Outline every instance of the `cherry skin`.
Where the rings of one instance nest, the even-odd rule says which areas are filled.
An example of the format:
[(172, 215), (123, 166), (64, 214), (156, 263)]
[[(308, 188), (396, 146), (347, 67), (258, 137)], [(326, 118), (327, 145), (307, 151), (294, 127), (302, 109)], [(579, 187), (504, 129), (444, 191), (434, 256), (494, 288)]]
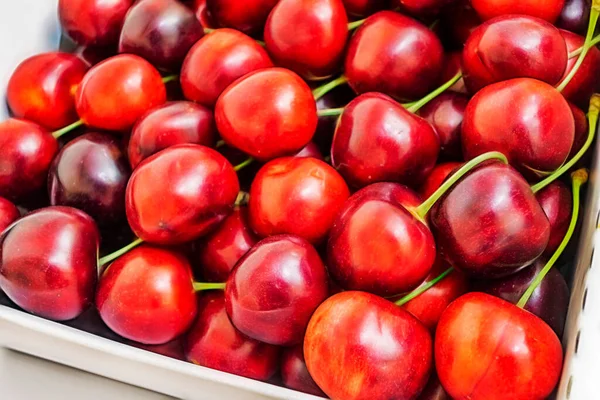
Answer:
[(301, 342), (311, 315), (328, 295), (328, 280), (325, 268), (317, 252), (306, 240), (290, 235), (280, 235), (264, 239), (255, 245), (238, 263), (228, 278), (225, 291), (225, 297), (227, 313), (234, 326), (247, 336), (266, 343), (283, 346), (291, 346)]
[(133, 0), (115, 0), (111, 1), (97, 0), (59, 0), (58, 11), (60, 22), (66, 33), (77, 43), (88, 46), (106, 46), (114, 44), (118, 41), (121, 28), (127, 12), (133, 3)]
[(419, 193), (423, 199), (429, 198), (441, 185), (452, 172), (459, 168), (462, 164), (458, 162), (449, 162), (445, 163), (441, 163), (435, 166), (431, 173), (425, 180), (419, 189)]
[(197, 18), (200, 22), (203, 28), (207, 28), (211, 29), (216, 27), (209, 14), (206, 5), (206, 0), (193, 0), (192, 8), (195, 12)]
[(419, 185), (435, 166), (437, 160), (440, 144), (439, 138), (432, 127), (426, 120), (411, 113), (391, 98), (381, 93), (368, 93), (359, 96), (349, 103), (340, 117), (335, 133), (331, 150), (331, 158), (332, 164), (351, 186), (359, 188), (375, 182), (392, 181), (410, 185)]
[(471, 0), (458, 0), (456, 3), (444, 10), (444, 12), (440, 17), (439, 27), (440, 31), (439, 35), (442, 41), (451, 49), (462, 49), (467, 40), (471, 34), (482, 22), (480, 18), (471, 5)]
[(550, 224), (543, 210), (534, 195), (527, 181), (510, 166), (497, 162), (491, 162), (473, 170), (459, 181), (444, 197), (435, 204), (429, 214), (431, 224), (439, 251), (454, 267), (476, 277), (487, 278), (507, 276), (532, 263), (546, 248), (550, 235)]
[(179, 67), (190, 49), (204, 34), (203, 28), (193, 11), (176, 0), (139, 0), (130, 10), (125, 19), (121, 33), (119, 44), (119, 52), (135, 54), (144, 58), (157, 67), (162, 69), (173, 70)]
[(112, 57), (98, 64), (90, 69), (82, 81), (76, 93), (76, 103), (77, 113), (85, 124), (95, 128), (116, 131), (123, 131), (131, 128), (140, 116), (153, 107), (162, 104), (166, 101), (166, 90), (159, 72), (149, 63), (138, 56), (129, 54), (124, 54)]
[(236, 80), (251, 72), (261, 69), (272, 67), (273, 64), (264, 48), (253, 39), (239, 31), (224, 28), (215, 30), (197, 42), (191, 49), (185, 59), (180, 74), (180, 81), (184, 96), (188, 99), (213, 108), (218, 98), (225, 89)]
[(56, 156), (50, 168), (48, 179), (48, 190), (51, 204), (74, 207), (82, 210), (91, 216), (101, 226), (112, 225), (121, 221), (125, 215), (125, 190), (131, 173), (126, 156), (121, 150), (118, 139), (105, 134), (95, 133), (88, 133), (69, 142)]
[(191, 268), (185, 257), (179, 253), (143, 244), (120, 257), (105, 270), (100, 279), (95, 303), (102, 319), (111, 330), (123, 337), (140, 343), (153, 345), (162, 344), (170, 341), (187, 331), (195, 319), (197, 311), (196, 295), (192, 284), (193, 280)]
[(297, 157), (310, 157), (323, 161), (324, 159), (318, 147), (315, 143), (311, 141), (297, 153), (292, 156)]
[(413, 19), (392, 11), (382, 11), (371, 16), (360, 26), (350, 40), (345, 61), (345, 72), (349, 84), (356, 93), (381, 92), (400, 100), (410, 100), (422, 97), (433, 88), (442, 69), (443, 57), (443, 48), (437, 36), (425, 26)]
[(331, 398), (336, 400), (373, 399), (415, 399), (426, 385), (432, 366), (432, 339), (427, 329), (405, 310), (386, 300), (374, 295), (362, 292), (349, 291), (336, 294), (325, 301), (315, 312), (309, 323), (304, 343), (304, 353), (308, 369), (317, 384)]
[(416, 16), (429, 17), (438, 15), (444, 7), (454, 2), (456, 0), (396, 0), (395, 3), (399, 5), (400, 9), (410, 15)]
[(266, 48), (278, 65), (291, 69), (304, 78), (310, 80), (324, 79), (331, 76), (340, 69), (348, 35), (348, 21), (342, 0), (280, 0), (270, 14), (265, 26), (264, 37)]
[(128, 183), (126, 194), (126, 211), (129, 224), (136, 235), (144, 241), (159, 244), (179, 244), (193, 240), (209, 232), (231, 213), (239, 190), (239, 185), (236, 173), (231, 164), (224, 157), (214, 150), (203, 146), (191, 144), (184, 144), (170, 147), (144, 160), (134, 171)]
[(560, 93), (550, 85), (537, 80), (526, 78), (518, 78), (489, 85), (477, 93), (470, 101), (465, 111), (462, 132), (463, 155), (467, 160), (489, 151), (499, 151), (506, 155), (512, 165), (526, 176), (537, 176), (539, 172), (551, 172), (560, 167), (566, 159), (572, 147), (574, 138), (574, 119), (568, 103)]
[(452, 400), (448, 395), (439, 381), (437, 376), (434, 372), (429, 380), (429, 381), (421, 393), (417, 400)]
[(507, 14), (521, 14), (541, 18), (553, 24), (561, 13), (565, 0), (472, 0), (472, 5), (482, 19), (487, 20), (499, 16)]
[(325, 162), (309, 157), (284, 157), (270, 161), (259, 170), (251, 186), (249, 205), (249, 221), (252, 228), (257, 234), (263, 237), (286, 233), (300, 236), (314, 244), (321, 243), (326, 237), (337, 215), (350, 195), (349, 189), (344, 180), (336, 170)]
[(0, 289), (17, 305), (27, 311), (45, 318), (59, 321), (70, 320), (80, 315), (92, 303), (97, 279), (97, 256), (100, 237), (94, 221), (83, 212), (69, 207), (48, 207), (33, 212), (20, 219), (0, 236)]
[(376, 12), (384, 9), (388, 6), (389, 0), (342, 0), (346, 11), (349, 16), (358, 17), (365, 17), (370, 15)]
[(325, 395), (321, 389), (316, 384), (308, 371), (305, 361), (303, 351), (303, 345), (302, 344), (285, 349), (282, 355), (281, 362), (281, 373), (283, 384), (289, 388), (317, 396), (325, 397)]
[(556, 26), (563, 29), (579, 34), (585, 35), (587, 29), (591, 6), (591, 0), (565, 0), (563, 8), (557, 21), (556, 22)]
[[(573, 104), (569, 103), (575, 122), (575, 131), (574, 142), (569, 155), (567, 159), (572, 159), (584, 145), (587, 139), (589, 132), (588, 122), (586, 114), (579, 108)], [(590, 163), (590, 159), (593, 150), (591, 146), (571, 169), (571, 171), (588, 166)]]
[(435, 260), (436, 248), (432, 234), (427, 225), (410, 212), (421, 204), (419, 196), (405, 186), (391, 183), (377, 183), (362, 189), (349, 198), (332, 227), (327, 246), (328, 270), (333, 280), (344, 289), (368, 291), (386, 297), (406, 292), (419, 286), (429, 273)]
[(442, 385), (453, 399), (493, 400), (500, 399), (543, 399), (549, 396), (558, 381), (562, 365), (562, 348), (559, 340), (551, 328), (536, 316), (515, 306), (510, 303), (484, 293), (470, 293), (461, 297), (451, 304), (444, 313), (438, 325), (435, 340), (435, 356), (437, 372)]
[(195, 364), (246, 377), (265, 381), (271, 378), (277, 370), (280, 356), (280, 348), (251, 339), (244, 335), (233, 326), (226, 313), (224, 295), (220, 290), (200, 295), (198, 302), (198, 317), (186, 335), (184, 347), (186, 359)]
[(566, 44), (559, 30), (549, 23), (541, 19), (527, 16), (508, 15), (495, 18), (488, 21), (475, 29), (465, 44), (462, 66), (466, 86), (472, 94), (492, 83), (519, 77), (528, 77), (537, 79), (553, 85), (557, 84), (562, 78), (567, 64), (568, 56)]
[(0, 197), (0, 234), (9, 226), (20, 217), (20, 213), (17, 207), (13, 203), (8, 200), (4, 198)]
[(262, 32), (269, 14), (279, 0), (249, 0), (241, 2), (237, 0), (206, 0), (206, 5), (209, 15), (219, 27), (226, 27), (235, 29), (249, 35), (254, 35)]
[(216, 103), (215, 117), (218, 130), (226, 143), (241, 150), (260, 161), (267, 161), (274, 158), (299, 151), (309, 142), (314, 134), (317, 123), (316, 105), (310, 88), (298, 75), (288, 70), (280, 68), (269, 68), (253, 72), (236, 81), (223, 92)]
[(43, 187), (46, 181), (51, 162), (58, 150), (58, 144), (56, 140), (50, 133), (37, 124), (21, 119), (11, 118), (0, 123), (0, 196), (13, 201), (21, 201)]
[(7, 102), (14, 116), (19, 118), (23, 118), (39, 124), (49, 129), (58, 129), (75, 122), (78, 118), (75, 108), (74, 93), (86, 72), (88, 67), (80, 58), (71, 54), (58, 52), (50, 52), (41, 54), (28, 58), (19, 65), (12, 74), (7, 86)]
[[(462, 71), (462, 51), (454, 51), (445, 54), (445, 64), (441, 73), (439, 81), (440, 86), (449, 81), (457, 74)], [(454, 92), (464, 94), (468, 94), (468, 91), (465, 86), (464, 80), (462, 77), (446, 91), (450, 92)]]
[(200, 267), (198, 275), (208, 282), (222, 282), (227, 280), (230, 272), (238, 262), (259, 240), (250, 228), (248, 220), (248, 209), (245, 207), (239, 207), (234, 210), (213, 232), (198, 241), (196, 251)]
[(179, 101), (177, 102), (170, 102), (150, 110), (138, 120), (131, 133), (128, 144), (128, 157), (132, 168), (136, 167), (141, 161), (162, 150), (178, 144), (197, 144), (212, 147), (217, 136), (216, 128), (212, 111), (205, 107), (191, 102)]
[(570, 223), (572, 208), (572, 197), (571, 190), (563, 183), (559, 181), (554, 181), (535, 194), (536, 198), (544, 211), (550, 223), (550, 239), (544, 253), (545, 257), (550, 257), (556, 251), (563, 239), (568, 229)]

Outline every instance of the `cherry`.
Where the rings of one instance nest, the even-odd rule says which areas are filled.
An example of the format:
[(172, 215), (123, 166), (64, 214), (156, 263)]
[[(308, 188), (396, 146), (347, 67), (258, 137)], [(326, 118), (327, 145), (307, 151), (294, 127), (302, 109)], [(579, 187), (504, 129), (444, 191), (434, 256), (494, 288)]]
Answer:
[(557, 84), (564, 74), (568, 58), (567, 46), (559, 30), (549, 23), (541, 19), (527, 16), (508, 15), (491, 19), (474, 30), (465, 44), (462, 66), (466, 87), (473, 93), (492, 83), (514, 78), (525, 77), (535, 78), (553, 85)]
[[(450, 48), (455, 49), (462, 49), (467, 40), (471, 34), (482, 22), (479, 16), (472, 7), (470, 0), (459, 0), (445, 9), (440, 18), (439, 27), (441, 40)], [(448, 78), (454, 75), (452, 73)]]
[(540, 81), (527, 78), (518, 78), (489, 85), (477, 93), (470, 101), (465, 111), (462, 132), (463, 154), (467, 160), (479, 154), (494, 150), (499, 151), (506, 155), (513, 166), (527, 176), (536, 176), (543, 172), (556, 170), (565, 162), (573, 144), (574, 134), (574, 119), (568, 103), (558, 91), (549, 85)]
[(444, 7), (454, 2), (456, 0), (395, 0), (396, 3), (399, 3), (400, 9), (408, 14), (418, 17), (429, 17), (438, 15)]
[(591, 7), (591, 0), (566, 0), (556, 23), (557, 27), (579, 34), (585, 34), (587, 28)]
[(553, 24), (561, 13), (565, 0), (471, 0), (473, 8), (475, 9), (482, 19), (487, 20), (499, 16), (507, 14), (523, 14), (544, 19)]
[(328, 282), (326, 270), (316, 250), (304, 239), (289, 235), (280, 235), (264, 239), (255, 245), (238, 263), (228, 278), (225, 291), (226, 308), (233, 325), (243, 333), (251, 338), (274, 345), (290, 346), (301, 342), (310, 318), (315, 310), (328, 295)]
[(58, 144), (55, 138), (50, 133), (40, 126), (34, 123), (19, 119), (11, 118), (0, 123), (0, 196), (13, 201), (21, 201), (43, 187), (46, 181), (51, 162), (58, 150)]
[(150, 110), (138, 120), (131, 133), (128, 144), (128, 155), (130, 164), (133, 169), (142, 161), (148, 157), (166, 148), (179, 144), (187, 143), (204, 145), (210, 147), (214, 145), (217, 134), (212, 111), (205, 107), (194, 103), (183, 101), (165, 103)]
[(125, 338), (145, 344), (162, 344), (170, 341), (182, 334), (190, 327), (197, 313), (196, 295), (192, 284), (193, 280), (191, 268), (184, 256), (175, 252), (143, 244), (118, 258), (103, 273), (99, 282), (95, 303), (102, 319), (111, 330)]
[(303, 344), (285, 349), (282, 355), (281, 364), (281, 374), (283, 383), (286, 387), (317, 396), (325, 397), (324, 393), (317, 385), (312, 378), (307, 368), (303, 352)]
[(342, 0), (344, 6), (348, 16), (361, 17), (365, 17), (383, 9), (387, 8), (389, 0)]
[(425, 180), (421, 186), (418, 191), (422, 198), (427, 198), (431, 196), (441, 185), (450, 174), (462, 165), (458, 162), (448, 162), (446, 163), (441, 163), (435, 166), (431, 173)]
[(191, 49), (186, 57), (181, 70), (180, 79), (182, 89), (185, 97), (190, 100), (200, 103), (208, 107), (214, 107), (218, 98), (225, 89), (236, 80), (253, 71), (274, 66), (267, 53), (256, 41), (241, 32), (231, 29), (217, 29), (198, 41)]
[(90, 69), (82, 81), (76, 93), (76, 106), (78, 114), (83, 122), (90, 127), (116, 131), (123, 131), (131, 128), (138, 118), (151, 108), (166, 102), (166, 91), (159, 72), (149, 63), (136, 55), (124, 54), (112, 57), (98, 64)]
[(207, 0), (193, 0), (192, 8), (195, 12), (197, 18), (200, 22), (203, 28), (211, 29), (216, 27), (209, 14), (206, 5)]
[(238, 80), (227, 88), (221, 95), (216, 103), (215, 116), (217, 127), (225, 142), (261, 161), (267, 161), (274, 158), (299, 151), (310, 141), (315, 131), (317, 123), (316, 104), (309, 87), (301, 78), (291, 71), (280, 68), (269, 68), (253, 72)]
[(73, 319), (83, 313), (93, 300), (97, 277), (97, 256), (99, 244), (99, 234), (93, 220), (83, 212), (69, 207), (48, 207), (33, 212), (20, 219), (0, 236), (0, 287), (9, 298), (20, 307), (29, 312), (49, 319), (61, 321)]
[(306, 79), (313, 80), (323, 79), (331, 76), (340, 69), (348, 35), (348, 21), (342, 0), (280, 0), (269, 15), (264, 32), (266, 48), (278, 65), (291, 69)]
[(323, 161), (323, 156), (320, 151), (320, 150), (317, 145), (313, 142), (309, 142), (307, 145), (294, 155), (294, 157), (310, 157)]
[[(461, 72), (462, 52), (460, 51), (454, 51), (445, 54), (445, 63), (439, 80), (441, 84), (448, 81)], [(459, 80), (446, 91), (450, 92), (454, 92), (464, 94), (469, 94), (464, 84), (464, 80), (461, 75)]]
[(39, 124), (49, 129), (58, 129), (79, 120), (75, 109), (74, 93), (86, 72), (88, 68), (80, 58), (71, 54), (58, 52), (49, 52), (30, 57), (20, 63), (11, 76), (7, 88), (7, 102), (14, 116), (19, 118), (23, 118)]
[(331, 150), (332, 164), (351, 186), (360, 188), (374, 182), (391, 181), (412, 185), (419, 185), (435, 166), (439, 150), (440, 142), (434, 130), (426, 120), (413, 114), (389, 97), (380, 93), (367, 93), (357, 97), (345, 107), (337, 125)]
[(419, 115), (431, 124), (437, 134), (440, 141), (440, 156), (449, 159), (462, 159), (461, 140), (461, 129), (465, 110), (469, 101), (468, 97), (458, 93), (448, 92), (440, 95), (427, 104), (419, 111)]
[(427, 384), (421, 393), (417, 400), (452, 400), (448, 395), (439, 381), (437, 375), (434, 371), (429, 380)]
[(191, 241), (205, 234), (211, 230), (230, 214), (239, 190), (239, 185), (236, 173), (230, 163), (216, 151), (203, 146), (191, 144), (183, 144), (170, 147), (144, 160), (134, 171), (127, 186), (126, 199), (126, 211), (129, 224), (136, 235), (144, 241), (159, 244), (176, 244)]
[(236, 0), (206, 0), (206, 6), (210, 16), (218, 26), (233, 28), (249, 35), (254, 35), (262, 32), (269, 14), (279, 0), (247, 0), (243, 2)]
[(350, 194), (349, 190), (344, 180), (334, 168), (322, 161), (308, 157), (283, 157), (271, 161), (263, 166), (256, 175), (251, 187), (249, 205), (249, 221), (252, 228), (257, 234), (264, 237), (273, 235), (286, 233), (300, 236), (314, 244), (322, 242), (326, 237), (334, 221)]
[(180, 66), (189, 50), (204, 34), (203, 28), (193, 11), (176, 0), (138, 0), (126, 15), (119, 42), (119, 52), (137, 54), (159, 68), (171, 70), (176, 69)]
[(20, 212), (14, 204), (8, 200), (4, 198), (0, 197), (0, 234), (15, 221), (20, 217)]
[(350, 41), (345, 61), (345, 71), (350, 87), (359, 94), (367, 92), (381, 92), (400, 100), (420, 98), (433, 88), (442, 69), (443, 59), (443, 48), (435, 34), (425, 26), (410, 18), (391, 11), (382, 11), (371, 16), (358, 28)]
[(133, 0), (114, 0), (110, 1), (100, 0), (59, 0), (58, 11), (60, 22), (66, 33), (77, 43), (88, 46), (104, 46), (115, 44), (118, 40), (122, 25), (127, 12), (133, 3)]
[(435, 339), (435, 356), (437, 372), (442, 385), (452, 398), (487, 399), (542, 399), (548, 397), (558, 381), (562, 366), (562, 348), (559, 340), (553, 330), (536, 316), (494, 296), (482, 293), (469, 293), (456, 300), (447, 308), (439, 322)]
[(567, 231), (572, 210), (572, 198), (570, 190), (566, 185), (559, 181), (555, 181), (550, 184), (536, 193), (536, 198), (544, 211), (550, 223), (550, 239), (544, 253), (548, 258), (556, 251)]
[(315, 312), (309, 323), (304, 342), (304, 353), (308, 370), (320, 388), (332, 399), (411, 399), (416, 398), (426, 384), (432, 367), (432, 341), (428, 330), (406, 311), (390, 302), (374, 295), (362, 292), (349, 291), (336, 294), (325, 301)]
[[(573, 104), (569, 103), (575, 122), (575, 129), (574, 142), (568, 157), (569, 160), (573, 158), (585, 144), (588, 136), (588, 123), (586, 115), (582, 110)], [(579, 160), (576, 164), (576, 168), (582, 167), (589, 164), (591, 155), (591, 151), (588, 150)]]
[(51, 204), (74, 207), (82, 210), (94, 218), (100, 226), (113, 225), (121, 221), (125, 215), (125, 190), (131, 172), (125, 154), (121, 151), (118, 139), (104, 134), (96, 133), (88, 133), (69, 142), (56, 156), (50, 168), (48, 179), (48, 190)]

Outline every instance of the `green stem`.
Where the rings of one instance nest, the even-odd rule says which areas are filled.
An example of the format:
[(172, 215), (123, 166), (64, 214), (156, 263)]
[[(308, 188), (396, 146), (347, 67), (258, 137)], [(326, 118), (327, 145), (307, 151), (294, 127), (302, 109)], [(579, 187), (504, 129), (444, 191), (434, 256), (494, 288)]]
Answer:
[(220, 140), (216, 142), (215, 148), (219, 148), (225, 145), (226, 144), (224, 140)]
[(236, 200), (235, 201), (235, 206), (237, 207), (248, 204), (249, 198), (249, 193), (244, 191), (240, 191), (237, 196)]
[(343, 84), (347, 83), (347, 79), (345, 75), (341, 75), (341, 76), (337, 78), (318, 87), (312, 91), (315, 101), (318, 100), (330, 91), (339, 86)]
[(195, 292), (206, 290), (224, 290), (226, 286), (226, 283), (211, 283), (197, 282), (193, 282), (193, 287)]
[(466, 174), (481, 163), (489, 160), (496, 159), (508, 165), (508, 161), (505, 155), (499, 152), (492, 151), (482, 154), (466, 163), (446, 180), (433, 194), (416, 208), (414, 212), (422, 220), (424, 220), (428, 212), (439, 199), (457, 182)]
[(266, 43), (263, 41), (259, 40), (255, 40), (260, 46), (265, 47), (266, 47)]
[(531, 186), (532, 191), (536, 193), (554, 181), (571, 168), (580, 160), (590, 147), (594, 139), (600, 110), (600, 95), (594, 94), (590, 101), (590, 107), (588, 113), (588, 136), (583, 146), (573, 157), (573, 158), (564, 164), (558, 169), (541, 181)]
[(454, 268), (450, 267), (434, 279), (420, 286), (397, 301), (395, 303), (396, 305), (401, 306), (423, 293), (435, 285), (442, 280), (452, 272), (453, 272)]
[(208, 34), (213, 32), (214, 31), (216, 30), (214, 29), (208, 28), (204, 28), (204, 34)]
[(412, 103), (404, 104), (403, 105), (410, 113), (415, 113), (421, 108), (452, 86), (462, 77), (462, 72), (459, 72), (452, 78), (444, 84), (433, 91), (421, 99), (417, 101)]
[(517, 304), (518, 307), (522, 308), (526, 305), (533, 293), (556, 262), (563, 252), (570, 240), (575, 229), (577, 223), (580, 205), (580, 186), (588, 181), (588, 172), (584, 169), (579, 169), (572, 174), (573, 208), (570, 223), (566, 233), (558, 248), (543, 268), (536, 276), (520, 299)]
[(363, 19), (348, 23), (348, 30), (351, 31), (362, 25), (366, 20), (366, 18)]
[(341, 108), (323, 109), (317, 111), (317, 115), (320, 117), (325, 116), (338, 116), (342, 114), (344, 109), (344, 107), (339, 107)]
[(237, 171), (238, 171), (244, 168), (253, 162), (255, 160), (251, 157), (250, 157), (241, 163), (235, 166), (234, 165), (234, 170)]
[(81, 119), (77, 121), (60, 129), (53, 132), (52, 134), (55, 139), (57, 139), (66, 134), (76, 129), (84, 124), (84, 123)]
[[(583, 50), (584, 46), (581, 46), (581, 47), (569, 53), (568, 58), (570, 59), (575, 57), (579, 55)], [(600, 35), (596, 35), (591, 41), (590, 44), (590, 48), (600, 43)]]
[(136, 240), (124, 247), (99, 259), (98, 263), (101, 267), (111, 262), (136, 247), (143, 243), (143, 239), (137, 238)]
[(162, 82), (166, 84), (167, 83), (177, 80), (180, 77), (176, 74), (172, 75), (171, 75), (164, 77), (163, 76)]

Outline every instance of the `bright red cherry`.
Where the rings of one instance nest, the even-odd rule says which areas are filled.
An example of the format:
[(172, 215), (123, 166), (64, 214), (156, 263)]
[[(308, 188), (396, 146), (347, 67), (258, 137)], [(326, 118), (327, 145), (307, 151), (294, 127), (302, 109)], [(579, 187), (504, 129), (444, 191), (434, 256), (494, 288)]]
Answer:
[(302, 344), (285, 349), (282, 355), (281, 362), (281, 374), (283, 383), (286, 387), (310, 394), (317, 396), (325, 397), (324, 393), (317, 385), (312, 378), (307, 368), (303, 352), (303, 344)]
[(209, 14), (212, 19), (218, 26), (232, 28), (240, 31), (249, 35), (253, 35), (262, 33), (265, 23), (270, 12), (279, 0), (246, 0), (242, 2), (238, 0), (206, 0), (206, 6)]
[(431, 173), (425, 180), (419, 189), (419, 193), (423, 199), (429, 198), (441, 185), (452, 172), (460, 167), (462, 163), (456, 162), (449, 162), (445, 163), (441, 163), (435, 166)]
[(20, 217), (20, 212), (14, 204), (8, 200), (4, 198), (0, 197), (0, 234), (3, 231), (15, 221)]
[(550, 184), (539, 191), (535, 195), (546, 215), (550, 224), (550, 239), (544, 253), (545, 257), (550, 257), (556, 251), (563, 239), (570, 223), (572, 208), (572, 197), (571, 190), (563, 183), (559, 181), (555, 181)]
[(440, 141), (440, 157), (448, 159), (462, 159), (461, 140), (461, 129), (465, 110), (469, 101), (468, 97), (458, 93), (448, 92), (440, 95), (424, 106), (419, 111), (420, 116), (430, 123), (437, 134)]
[(474, 8), (483, 20), (487, 20), (499, 16), (507, 14), (523, 14), (544, 19), (553, 24), (560, 14), (565, 0), (471, 0)]
[[(580, 67), (572, 79), (562, 91), (563, 96), (583, 109), (587, 109), (592, 94), (597, 90), (600, 85), (600, 76), (597, 72), (600, 68), (600, 50), (594, 45), (589, 51)], [(585, 41), (583, 37), (568, 31), (560, 30), (561, 33), (566, 43), (568, 52), (570, 53), (582, 47)], [(566, 77), (572, 69), (577, 61), (577, 57), (569, 58), (564, 78)]]
[(372, 14), (376, 12), (384, 9), (388, 6), (389, 0), (342, 0), (346, 11), (349, 16), (360, 17), (365, 17)]

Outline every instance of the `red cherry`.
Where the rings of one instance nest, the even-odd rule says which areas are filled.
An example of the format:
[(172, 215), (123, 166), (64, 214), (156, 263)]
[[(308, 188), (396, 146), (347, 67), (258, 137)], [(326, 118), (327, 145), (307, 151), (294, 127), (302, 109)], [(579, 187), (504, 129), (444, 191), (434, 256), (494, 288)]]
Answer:
[(20, 217), (20, 212), (14, 204), (8, 200), (4, 198), (0, 197), (0, 234), (9, 226)]
[(246, 377), (261, 380), (269, 380), (277, 370), (279, 361), (280, 349), (275, 346), (259, 342), (244, 335), (233, 326), (226, 313), (224, 296), (221, 290), (200, 295), (198, 302), (198, 317), (185, 337), (185, 356), (187, 360), (195, 364)]
[(417, 16), (429, 17), (438, 15), (444, 7), (454, 2), (456, 0), (396, 0), (395, 2), (399, 5), (400, 9), (410, 15)]
[(471, 0), (474, 8), (483, 20), (487, 20), (499, 16), (507, 14), (522, 14), (540, 18), (546, 20), (551, 23), (554, 23), (560, 14), (565, 0)]
[(316, 250), (306, 240), (290, 235), (280, 235), (265, 239), (256, 244), (239, 262), (228, 278), (225, 295), (227, 313), (235, 327), (251, 338), (275, 345), (290, 346), (301, 342), (311, 315), (328, 295), (328, 282), (326, 270)]
[[(445, 64), (441, 73), (439, 81), (440, 86), (449, 81), (455, 76), (462, 70), (461, 64), (462, 60), (462, 51), (454, 51), (445, 54)], [(461, 77), (456, 83), (447, 90), (449, 92), (454, 92), (464, 94), (468, 94), (467, 90), (464, 83), (464, 79)]]
[(322, 161), (308, 157), (283, 157), (271, 161), (263, 166), (256, 175), (251, 187), (249, 205), (249, 219), (252, 229), (258, 234), (263, 237), (286, 233), (300, 236), (314, 244), (322, 242), (326, 237), (334, 221), (350, 194), (348, 187), (343, 179), (334, 168)]
[(420, 393), (426, 384), (432, 367), (432, 341), (428, 330), (406, 311), (390, 302), (372, 294), (351, 291), (337, 294), (326, 300), (315, 312), (308, 326), (304, 343), (304, 353), (309, 372), (319, 386), (332, 399), (348, 400), (361, 399), (379, 400), (396, 399), (413, 399)]
[(416, 99), (424, 96), (433, 88), (442, 69), (443, 57), (443, 48), (435, 34), (425, 26), (413, 19), (391, 11), (382, 11), (368, 18), (357, 30), (350, 41), (345, 62), (345, 72), (350, 86), (359, 94), (372, 91), (385, 93), (397, 99)]
[(214, 107), (218, 98), (225, 89), (236, 80), (253, 71), (274, 66), (267, 53), (256, 41), (240, 32), (232, 29), (218, 29), (203, 38), (194, 45), (186, 57), (181, 70), (180, 79), (184, 96), (188, 99), (202, 104), (208, 107)]
[(279, 0), (246, 0), (242, 2), (238, 0), (206, 0), (206, 6), (211, 17), (218, 26), (233, 28), (247, 34), (252, 35), (260, 33), (263, 29), (268, 16)]
[(128, 222), (135, 234), (144, 241), (159, 244), (176, 244), (191, 241), (205, 234), (221, 222), (231, 212), (239, 190), (239, 185), (236, 173), (230, 163), (216, 151), (200, 145), (184, 144), (168, 148), (144, 160), (134, 171), (129, 181), (126, 194), (126, 209)]
[[(573, 104), (569, 103), (575, 122), (575, 132), (573, 145), (567, 159), (570, 160), (575, 156), (584, 145), (588, 137), (589, 131), (587, 116), (582, 110)], [(585, 167), (590, 164), (590, 158), (592, 154), (592, 149), (591, 147), (573, 167), (572, 170)]]
[(438, 325), (435, 340), (435, 356), (437, 371), (441, 383), (451, 397), (455, 399), (491, 400), (500, 399), (543, 399), (550, 395), (559, 378), (562, 365), (562, 347), (556, 335), (548, 325), (534, 315), (498, 298), (482, 293), (470, 293), (461, 297), (451, 304), (444, 313)]
[(342, 0), (346, 11), (349, 16), (360, 17), (365, 17), (383, 9), (387, 8), (389, 0)]
[(14, 116), (20, 118), (24, 118), (50, 129), (58, 129), (77, 121), (78, 117), (75, 108), (74, 94), (88, 68), (80, 58), (68, 53), (52, 52), (37, 55), (26, 59), (15, 69), (8, 83), (7, 92), (7, 102)]
[(193, 0), (192, 8), (195, 12), (197, 18), (200, 22), (203, 28), (216, 28), (216, 27), (209, 14), (206, 5), (207, 0)]
[(48, 207), (33, 212), (22, 218), (0, 236), (0, 288), (11, 300), (26, 311), (49, 319), (61, 321), (73, 319), (81, 314), (89, 306), (93, 299), (97, 276), (97, 256), (99, 244), (99, 234), (93, 220), (83, 212), (69, 207)]
[(128, 146), (128, 155), (130, 163), (133, 169), (142, 161), (148, 157), (166, 148), (180, 144), (198, 144), (210, 147), (214, 145), (217, 134), (212, 111), (206, 107), (190, 102), (181, 101), (168, 103), (156, 107), (150, 110), (138, 120), (132, 131)]
[(308, 371), (305, 361), (303, 351), (303, 344), (285, 349), (282, 355), (281, 364), (281, 373), (283, 384), (289, 388), (317, 396), (325, 397), (325, 395), (321, 389), (316, 384)]
[(76, 96), (76, 105), (78, 114), (85, 124), (91, 127), (108, 130), (121, 131), (131, 128), (138, 118), (151, 108), (166, 102), (166, 90), (159, 73), (150, 63), (135, 55), (124, 54), (112, 57), (98, 64), (90, 69), (79, 86)]
[(563, 183), (559, 181), (555, 181), (550, 184), (539, 191), (535, 195), (546, 215), (550, 224), (550, 239), (544, 253), (545, 257), (550, 257), (556, 251), (563, 239), (570, 223), (572, 208), (572, 199), (571, 190)]
[(309, 142), (305, 147), (303, 147), (300, 151), (293, 155), (295, 157), (310, 157), (323, 161), (324, 159), (317, 145), (313, 142)]
[(451, 173), (461, 166), (461, 163), (457, 162), (449, 162), (445, 163), (441, 163), (435, 166), (431, 173), (425, 180), (418, 191), (422, 198), (425, 199), (429, 198), (441, 185)]
[(222, 93), (217, 102), (215, 110), (215, 117), (218, 130), (226, 142), (261, 161), (267, 161), (274, 158), (299, 151), (310, 141), (315, 131), (317, 123), (316, 104), (310, 89), (306, 83), (293, 72), (280, 68), (268, 68), (251, 73), (233, 83)]

